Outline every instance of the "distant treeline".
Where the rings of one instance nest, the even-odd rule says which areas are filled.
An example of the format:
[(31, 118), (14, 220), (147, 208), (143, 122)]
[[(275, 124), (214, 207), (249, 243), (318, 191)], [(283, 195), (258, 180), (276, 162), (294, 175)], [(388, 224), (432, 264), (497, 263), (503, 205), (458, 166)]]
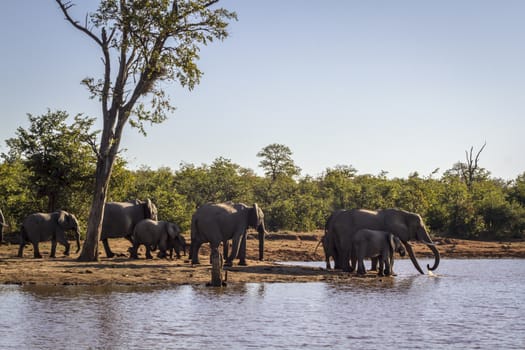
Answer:
[[(272, 143), (256, 155), (261, 159), (260, 165), (265, 171), (264, 177), (225, 158), (219, 158), (209, 165), (181, 164), (177, 171), (169, 168), (129, 170), (122, 159), (114, 166), (109, 196), (109, 201), (123, 201), (150, 198), (158, 207), (159, 219), (177, 222), (185, 230), (189, 230), (191, 216), (197, 206), (209, 202), (229, 201), (259, 204), (264, 209), (267, 228), (271, 230), (309, 231), (324, 228), (326, 218), (333, 210), (343, 208), (367, 208), (372, 209), (396, 207), (421, 214), (433, 234), (450, 237), (504, 239), (523, 238), (525, 229), (525, 172), (512, 181), (492, 178), (489, 172), (478, 165), (479, 152), (474, 160), (472, 156), (464, 163), (456, 163), (439, 178), (434, 174), (424, 176), (414, 173), (406, 178), (387, 179), (386, 173), (376, 175), (360, 174), (351, 165), (328, 168), (318, 177), (300, 176), (300, 168), (294, 164), (289, 147)], [(96, 157), (93, 149), (95, 133), (88, 134), (94, 120), (76, 115), (73, 125), (64, 124), (68, 116), (66, 112), (49, 112), (41, 117), (30, 117), (31, 127), (27, 130), (19, 128), (15, 137), (6, 141), (10, 151), (2, 155), (0, 166), (0, 206), (12, 231), (17, 231), (20, 222), (28, 213), (64, 209), (74, 213), (85, 227), (91, 204)]]

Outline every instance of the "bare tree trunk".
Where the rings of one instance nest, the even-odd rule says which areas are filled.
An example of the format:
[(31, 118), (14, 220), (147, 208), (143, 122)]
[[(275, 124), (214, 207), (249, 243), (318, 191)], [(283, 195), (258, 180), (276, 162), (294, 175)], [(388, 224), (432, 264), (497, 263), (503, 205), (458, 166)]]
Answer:
[(86, 236), (81, 253), (78, 258), (79, 261), (98, 261), (98, 243), (100, 239), (106, 199), (110, 181), (113, 164), (113, 159), (110, 157), (105, 157), (97, 162), (96, 180), (93, 200), (88, 220), (87, 231)]
[(56, 192), (52, 191), (48, 196), (48, 212), (54, 212), (56, 209)]
[(3, 240), (3, 234), (4, 226), (6, 226), (5, 219), (1, 210), (0, 208), (0, 244), (2, 244)]

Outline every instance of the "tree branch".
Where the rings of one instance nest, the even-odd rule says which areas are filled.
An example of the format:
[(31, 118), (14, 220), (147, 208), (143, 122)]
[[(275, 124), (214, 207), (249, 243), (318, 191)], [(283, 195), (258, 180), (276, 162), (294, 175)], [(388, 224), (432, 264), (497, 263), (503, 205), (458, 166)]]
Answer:
[(65, 2), (62, 0), (55, 0), (64, 14), (65, 15), (65, 19), (69, 22), (76, 28), (90, 37), (101, 46), (103, 46), (103, 41), (99, 38), (86, 27), (82, 26), (76, 21), (71, 17), (68, 11), (70, 8), (74, 6), (74, 4), (70, 1)]

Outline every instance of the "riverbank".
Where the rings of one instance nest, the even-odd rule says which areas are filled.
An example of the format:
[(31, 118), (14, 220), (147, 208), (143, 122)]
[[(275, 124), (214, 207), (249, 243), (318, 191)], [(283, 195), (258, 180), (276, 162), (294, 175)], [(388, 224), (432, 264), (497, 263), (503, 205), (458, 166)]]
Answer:
[[(58, 245), (56, 259), (49, 258), (50, 242), (39, 245), (43, 259), (33, 259), (32, 245), (27, 246), (24, 252), (24, 258), (17, 258), (18, 244), (0, 245), (0, 284), (72, 285), (103, 285), (108, 284), (131, 285), (163, 285), (204, 284), (210, 281), (209, 251), (207, 245), (202, 246), (200, 258), (202, 265), (192, 267), (186, 257), (173, 260), (159, 259), (145, 260), (143, 251), (140, 260), (131, 260), (127, 258), (127, 249), (131, 244), (125, 239), (110, 240), (111, 248), (120, 256), (110, 259), (104, 258), (102, 245), (98, 246), (101, 251), (99, 262), (76, 262), (76, 253), (68, 257), (62, 257), (63, 247)], [(265, 261), (252, 260), (258, 256), (258, 241), (251, 236), (247, 244), (248, 266), (234, 266), (225, 271), (227, 283), (266, 282), (299, 282), (356, 280), (362, 282), (368, 280), (338, 271), (327, 271), (321, 268), (292, 266), (277, 262), (306, 261), (320, 261), (324, 259), (321, 246), (315, 251), (319, 238), (323, 235), (320, 231), (312, 233), (276, 233), (268, 235), (265, 245)], [(442, 258), (525, 258), (525, 242), (486, 242), (451, 239), (434, 239)], [(432, 257), (430, 250), (422, 244), (413, 244), (417, 258)], [(369, 273), (366, 277), (375, 278), (375, 274)]]

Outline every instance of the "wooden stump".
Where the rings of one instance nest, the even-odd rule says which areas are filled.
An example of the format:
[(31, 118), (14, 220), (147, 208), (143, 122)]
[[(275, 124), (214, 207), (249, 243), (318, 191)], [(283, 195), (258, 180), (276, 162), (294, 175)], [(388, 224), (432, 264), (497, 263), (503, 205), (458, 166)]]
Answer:
[(215, 287), (222, 287), (223, 285), (222, 274), (222, 261), (223, 261), (222, 257), (217, 248), (213, 249), (212, 248), (211, 257), (212, 268), (211, 273), (211, 281), (210, 286)]

